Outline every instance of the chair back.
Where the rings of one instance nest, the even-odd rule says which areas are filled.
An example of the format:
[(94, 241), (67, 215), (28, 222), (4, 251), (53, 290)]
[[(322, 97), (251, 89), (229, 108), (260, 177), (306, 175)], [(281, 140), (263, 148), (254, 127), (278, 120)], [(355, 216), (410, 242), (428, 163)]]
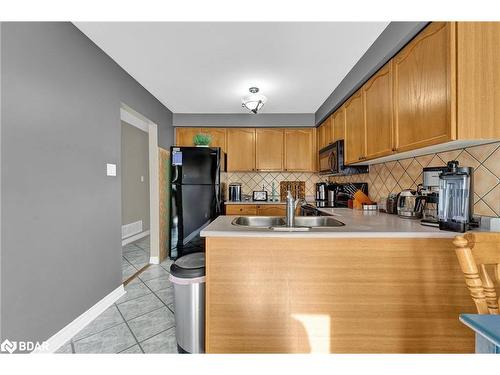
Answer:
[(499, 307), (500, 301), (498, 297), (500, 289), (500, 233), (488, 232), (470, 232), (460, 236), (455, 237), (454, 243), (457, 257), (465, 277), (465, 281), (479, 314), (499, 314)]

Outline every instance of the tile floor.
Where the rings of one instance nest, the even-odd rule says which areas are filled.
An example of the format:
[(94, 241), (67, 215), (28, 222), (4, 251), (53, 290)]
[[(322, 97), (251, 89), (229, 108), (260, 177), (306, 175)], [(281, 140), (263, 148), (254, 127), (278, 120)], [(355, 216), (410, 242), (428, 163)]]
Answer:
[[(177, 346), (175, 336), (175, 323), (172, 284), (168, 279), (171, 260), (165, 260), (161, 265), (151, 265), (124, 288), (128, 292), (92, 322), (58, 350), (59, 353), (177, 353)], [(147, 252), (149, 262), (149, 237), (123, 247), (124, 279), (128, 278), (145, 264), (143, 255)], [(125, 270), (130, 273), (127, 278)], [(128, 269), (133, 267), (133, 271)]]
[(149, 263), (150, 258), (149, 239), (149, 235), (133, 243), (126, 245), (122, 248), (122, 276), (124, 281), (131, 277), (135, 273)]

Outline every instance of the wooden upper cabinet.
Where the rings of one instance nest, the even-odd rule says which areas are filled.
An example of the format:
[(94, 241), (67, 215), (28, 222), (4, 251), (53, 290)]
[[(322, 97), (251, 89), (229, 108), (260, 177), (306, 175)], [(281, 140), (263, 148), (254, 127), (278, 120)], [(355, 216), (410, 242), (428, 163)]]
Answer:
[(357, 163), (363, 160), (365, 153), (365, 132), (364, 111), (362, 90), (358, 90), (345, 104), (345, 117), (346, 117), (344, 150), (345, 156), (345, 164)]
[(366, 152), (364, 156), (369, 159), (385, 156), (393, 153), (393, 111), (392, 88), (392, 62), (389, 62), (374, 75), (362, 88), (365, 112), (365, 124)]
[(457, 78), (457, 93), (457, 107), (458, 139), (500, 139), (500, 26), (500, 22), (457, 22)]
[(332, 115), (333, 129), (333, 141), (343, 140), (345, 137), (345, 109), (343, 105), (341, 108), (337, 109), (337, 111)]
[(255, 163), (255, 128), (236, 128), (234, 129), (227, 129), (227, 171), (255, 171), (256, 168)]
[(201, 133), (207, 134), (211, 136), (212, 140), (210, 144), (210, 147), (220, 147), (224, 153), (225, 151), (226, 153), (226, 129), (224, 128), (201, 128)]
[(331, 125), (331, 117), (328, 117), (318, 128), (318, 148), (321, 149), (327, 146), (332, 142)]
[(201, 132), (201, 128), (183, 127), (177, 127), (175, 131), (175, 145), (178, 146), (183, 146), (185, 147), (194, 146), (193, 139), (193, 137)]
[(429, 25), (408, 44), (393, 60), (394, 98), (394, 120), (396, 143), (396, 148), (398, 152), (424, 147), (448, 141), (454, 139), (456, 135), (456, 124), (454, 115), (455, 77), (455, 23), (435, 22)]
[(256, 129), (256, 169), (259, 171), (279, 171), (283, 170), (284, 133), (283, 129), (274, 129), (268, 128), (266, 129)]
[(309, 128), (309, 129), (284, 129), (285, 147), (285, 158), (284, 162), (286, 171), (314, 171), (316, 166), (315, 160), (316, 150), (315, 134), (314, 129)]

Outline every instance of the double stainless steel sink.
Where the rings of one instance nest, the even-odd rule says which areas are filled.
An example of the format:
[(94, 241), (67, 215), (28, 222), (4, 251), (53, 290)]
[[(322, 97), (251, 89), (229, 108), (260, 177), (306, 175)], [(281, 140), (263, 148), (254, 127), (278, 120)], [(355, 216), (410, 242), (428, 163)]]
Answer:
[(295, 218), (293, 227), (286, 227), (285, 217), (265, 216), (241, 216), (236, 218), (232, 221), (232, 225), (256, 228), (261, 228), (282, 231), (282, 230), (289, 231), (306, 231), (315, 228), (322, 228), (326, 229), (344, 226), (345, 224), (335, 218), (326, 216), (296, 216)]

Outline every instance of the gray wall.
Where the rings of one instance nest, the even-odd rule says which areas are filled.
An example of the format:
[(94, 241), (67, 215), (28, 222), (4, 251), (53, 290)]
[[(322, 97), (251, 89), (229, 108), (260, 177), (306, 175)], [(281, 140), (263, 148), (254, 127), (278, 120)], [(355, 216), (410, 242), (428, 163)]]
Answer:
[(121, 141), (120, 102), (125, 103), (159, 125), (159, 145), (167, 148), (173, 140), (172, 114), (74, 26), (70, 23), (1, 23), (2, 124), (1, 161), (2, 196), (1, 229), (2, 262), (1, 267), (2, 337), (17, 340), (43, 340), (54, 334), (121, 284), (121, 177), (106, 177), (105, 162), (117, 163), (119, 172)]
[(427, 22), (391, 22), (336, 88), (315, 113), (315, 123), (319, 124), (329, 115), (333, 112), (375, 73), (429, 23)]
[[(124, 122), (122, 122), (121, 145), (121, 189), (122, 225), (129, 224), (141, 220), (143, 224), (143, 231), (149, 230), (149, 146), (148, 134), (138, 128)], [(140, 180), (142, 175), (143, 181)]]
[(173, 116), (173, 122), (174, 126), (182, 126), (205, 127), (215, 126), (226, 127), (280, 127), (284, 126), (311, 127), (315, 125), (314, 120), (314, 114), (259, 114), (255, 115), (251, 114), (185, 114), (175, 113)]

